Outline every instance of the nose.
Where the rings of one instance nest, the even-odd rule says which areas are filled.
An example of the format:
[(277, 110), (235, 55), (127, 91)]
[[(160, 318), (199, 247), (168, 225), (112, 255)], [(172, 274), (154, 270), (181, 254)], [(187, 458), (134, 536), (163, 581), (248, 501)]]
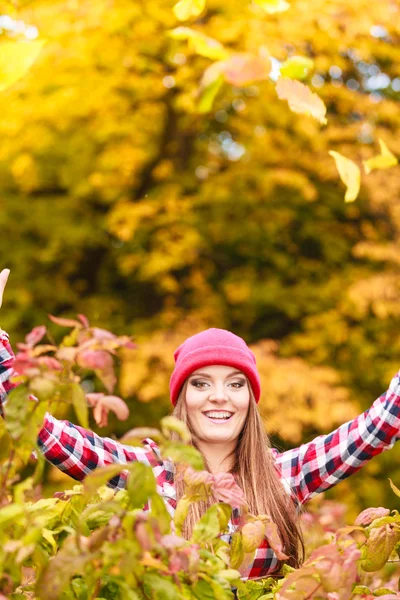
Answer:
[(220, 385), (215, 385), (211, 391), (210, 396), (209, 394), (209, 399), (211, 402), (222, 403), (230, 399), (225, 388), (223, 384)]

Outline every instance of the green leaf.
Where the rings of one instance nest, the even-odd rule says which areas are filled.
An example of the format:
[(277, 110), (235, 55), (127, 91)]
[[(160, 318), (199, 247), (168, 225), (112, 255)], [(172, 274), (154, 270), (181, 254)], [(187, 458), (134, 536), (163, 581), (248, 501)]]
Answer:
[(189, 443), (191, 440), (191, 435), (189, 430), (187, 426), (184, 422), (177, 418), (173, 416), (168, 416), (161, 419), (160, 423), (162, 432), (165, 437), (169, 437), (172, 432), (176, 433), (179, 435), (183, 442)]
[(219, 534), (221, 530), (219, 515), (217, 505), (212, 505), (195, 525), (191, 539), (192, 543), (208, 543), (214, 540)]
[(0, 460), (2, 460), (9, 457), (12, 447), (12, 441), (9, 433), (7, 430), (4, 420), (0, 416)]
[(206, 85), (200, 87), (200, 95), (198, 105), (198, 109), (201, 114), (209, 113), (212, 110), (214, 102), (224, 82), (224, 78), (222, 74), (219, 74), (215, 79)]
[(96, 493), (98, 488), (103, 485), (110, 481), (114, 477), (123, 471), (127, 469), (127, 465), (121, 464), (111, 464), (106, 466), (97, 468), (87, 476), (84, 481), (83, 488), (85, 499), (89, 499), (91, 497)]
[(191, 466), (196, 470), (204, 470), (204, 461), (200, 452), (192, 446), (179, 442), (167, 442), (161, 446), (161, 454), (169, 458), (173, 463), (182, 463)]
[(185, 495), (179, 500), (174, 515), (174, 522), (176, 530), (177, 535), (181, 535), (183, 526), (192, 502), (191, 498)]
[(283, 63), (280, 68), (280, 72), (282, 76), (292, 78), (290, 79), (302, 80), (306, 78), (314, 67), (314, 61), (308, 57), (298, 56), (292, 56)]
[(87, 402), (84, 391), (78, 383), (72, 383), (67, 385), (63, 385), (60, 391), (62, 400), (72, 404), (79, 424), (86, 429), (89, 427), (88, 408)]
[(171, 580), (164, 576), (163, 577), (159, 575), (150, 573), (146, 573), (143, 582), (144, 589), (147, 597), (152, 600), (181, 600), (178, 588), (173, 584)]
[(147, 502), (152, 495), (156, 493), (156, 480), (153, 471), (151, 467), (142, 463), (136, 462), (129, 465), (129, 473), (127, 485), (127, 489), (130, 500), (130, 505), (134, 508), (142, 508)]
[(38, 434), (43, 422), (44, 416), (48, 408), (48, 402), (42, 400), (39, 402), (35, 402), (29, 399), (29, 391), (25, 385), (18, 385), (9, 395), (4, 410), (6, 427), (14, 441), (14, 447), (17, 454), (24, 464), (27, 462), (35, 448)]
[(23, 505), (17, 504), (10, 504), (0, 509), (0, 527), (4, 528), (13, 523), (25, 514), (25, 510)]
[(198, 580), (194, 585), (192, 589), (194, 596), (199, 600), (215, 600), (215, 596), (214, 591), (211, 585), (207, 582), (203, 580)]
[(151, 498), (150, 505), (150, 509), (151, 515), (157, 518), (157, 523), (160, 530), (163, 535), (168, 535), (171, 531), (171, 517), (167, 509), (164, 501), (162, 497), (156, 492)]
[(243, 544), (242, 535), (240, 531), (237, 532), (232, 535), (231, 545), (230, 562), (230, 566), (234, 569), (239, 568), (243, 561), (244, 557), (244, 551)]

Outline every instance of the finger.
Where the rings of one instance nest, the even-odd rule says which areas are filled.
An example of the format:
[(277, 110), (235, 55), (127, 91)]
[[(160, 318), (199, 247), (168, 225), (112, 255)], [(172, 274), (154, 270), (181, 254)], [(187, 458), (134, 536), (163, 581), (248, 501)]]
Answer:
[(10, 271), (9, 269), (3, 269), (0, 274), (0, 308), (2, 304), (3, 295)]

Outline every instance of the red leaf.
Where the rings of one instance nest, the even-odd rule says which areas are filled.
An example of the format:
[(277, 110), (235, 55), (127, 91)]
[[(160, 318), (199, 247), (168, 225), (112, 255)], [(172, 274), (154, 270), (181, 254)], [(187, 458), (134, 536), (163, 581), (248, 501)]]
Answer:
[(129, 409), (125, 402), (119, 397), (111, 395), (106, 395), (102, 393), (88, 393), (86, 397), (90, 406), (94, 407), (93, 415), (98, 426), (102, 427), (108, 424), (108, 412), (110, 411), (114, 412), (119, 420), (126, 420), (129, 415)]
[(59, 361), (53, 357), (47, 356), (42, 356), (37, 359), (39, 364), (41, 365), (45, 365), (48, 369), (52, 370), (56, 370), (58, 371), (63, 369), (63, 367)]
[(382, 507), (373, 507), (366, 509), (360, 513), (355, 521), (355, 525), (367, 525), (371, 523), (377, 518), (386, 516), (390, 514), (390, 510)]
[(236, 482), (232, 474), (228, 473), (218, 473), (214, 475), (214, 481), (212, 486), (212, 490), (216, 499), (229, 504), (234, 508), (239, 508), (246, 504), (245, 497), (243, 492)]
[(84, 327), (88, 328), (89, 326), (89, 321), (86, 316), (82, 314), (78, 314), (77, 316), (84, 326)]
[(34, 359), (24, 352), (19, 352), (16, 356), (13, 362), (13, 367), (18, 374), (23, 374), (29, 369), (34, 368), (38, 366), (38, 359)]
[(255, 81), (263, 80), (267, 79), (271, 69), (271, 63), (269, 56), (265, 56), (261, 53), (259, 56), (246, 53), (235, 53), (228, 59), (222, 63), (222, 71), (227, 82), (239, 87), (249, 84)]
[(117, 336), (107, 330), (95, 327), (94, 326), (91, 330), (92, 334), (95, 339), (100, 341), (105, 340), (115, 339)]
[(78, 365), (84, 368), (92, 369), (96, 370), (98, 369), (103, 370), (112, 368), (113, 363), (112, 358), (108, 352), (100, 350), (87, 350), (78, 353), (77, 357), (77, 361)]
[(55, 316), (49, 314), (48, 316), (51, 321), (56, 324), (63, 327), (73, 327), (82, 328), (82, 323), (78, 321), (71, 319), (55, 317)]
[(26, 344), (31, 347), (35, 346), (39, 341), (43, 338), (47, 331), (46, 326), (42, 325), (42, 326), (35, 327), (26, 337), (25, 340)]
[(279, 535), (277, 526), (274, 522), (270, 522), (266, 524), (265, 531), (265, 536), (267, 537), (269, 545), (274, 551), (278, 559), (285, 560), (289, 558), (283, 551), (283, 546), (282, 541)]

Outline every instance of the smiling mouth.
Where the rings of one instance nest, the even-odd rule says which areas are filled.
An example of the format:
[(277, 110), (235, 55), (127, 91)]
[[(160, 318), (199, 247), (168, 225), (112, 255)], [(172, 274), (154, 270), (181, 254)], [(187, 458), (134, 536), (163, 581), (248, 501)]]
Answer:
[(234, 414), (228, 411), (207, 411), (203, 413), (210, 421), (218, 423), (223, 423), (229, 421)]

